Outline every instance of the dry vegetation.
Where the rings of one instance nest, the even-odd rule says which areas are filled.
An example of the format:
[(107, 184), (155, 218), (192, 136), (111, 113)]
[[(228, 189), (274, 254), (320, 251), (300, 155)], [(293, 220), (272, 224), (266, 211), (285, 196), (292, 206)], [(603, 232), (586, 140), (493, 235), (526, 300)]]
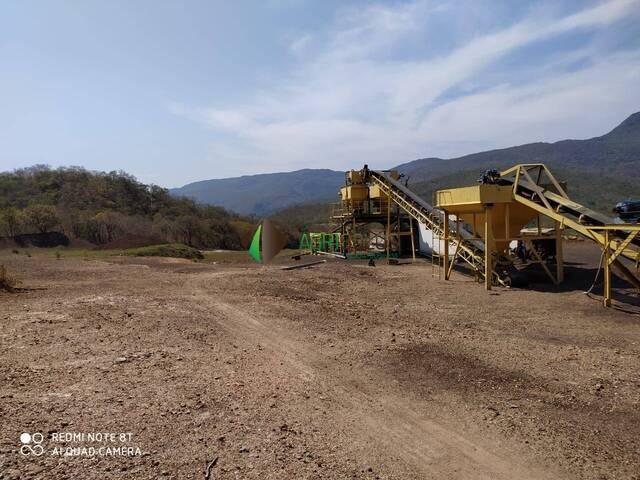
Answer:
[(133, 239), (144, 237), (156, 243), (180, 243), (199, 248), (214, 248), (237, 249), (241, 247), (241, 239), (252, 226), (254, 222), (217, 207), (199, 205), (189, 199), (172, 197), (166, 189), (153, 185), (142, 184), (133, 177), (123, 172), (93, 172), (78, 168), (62, 168), (54, 169), (40, 165), (11, 172), (0, 172), (0, 236), (11, 244), (11, 240), (21, 235), (42, 234), (50, 232), (61, 232), (70, 238), (94, 245), (115, 245), (116, 249), (143, 246), (130, 244)]
[(0, 290), (6, 291), (10, 291), (10, 292), (14, 290), (18, 283), (17, 279), (11, 274), (8, 271), (4, 265), (0, 265)]

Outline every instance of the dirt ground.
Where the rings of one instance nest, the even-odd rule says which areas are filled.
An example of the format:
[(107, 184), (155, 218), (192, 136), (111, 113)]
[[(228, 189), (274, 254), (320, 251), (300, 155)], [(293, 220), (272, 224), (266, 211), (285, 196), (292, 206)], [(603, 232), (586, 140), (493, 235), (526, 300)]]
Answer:
[(310, 269), (283, 271), (281, 265), (209, 264), (178, 260), (121, 258), (86, 259), (0, 253), (0, 261), (23, 280), (23, 292), (0, 294), (0, 479), (571, 479), (640, 479), (640, 316), (635, 297), (628, 291), (616, 292), (624, 302), (609, 310), (582, 292), (591, 284), (595, 270), (580, 259), (590, 252), (577, 247), (567, 252), (569, 284), (561, 289), (535, 283), (530, 290), (496, 289), (489, 294), (469, 277), (456, 273), (450, 282), (434, 279), (429, 262), (396, 266), (334, 260)]

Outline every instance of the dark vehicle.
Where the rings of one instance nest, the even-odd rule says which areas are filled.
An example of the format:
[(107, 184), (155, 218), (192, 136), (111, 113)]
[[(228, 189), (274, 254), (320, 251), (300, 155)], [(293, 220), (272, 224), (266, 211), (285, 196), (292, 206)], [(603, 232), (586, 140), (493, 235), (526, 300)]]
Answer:
[(500, 177), (500, 172), (496, 169), (486, 169), (482, 174), (478, 180), (478, 183), (483, 184), (506, 185), (510, 184)]
[(640, 200), (629, 200), (627, 201), (620, 202), (614, 207), (613, 212), (616, 213), (621, 220), (631, 221), (636, 222), (640, 221)]

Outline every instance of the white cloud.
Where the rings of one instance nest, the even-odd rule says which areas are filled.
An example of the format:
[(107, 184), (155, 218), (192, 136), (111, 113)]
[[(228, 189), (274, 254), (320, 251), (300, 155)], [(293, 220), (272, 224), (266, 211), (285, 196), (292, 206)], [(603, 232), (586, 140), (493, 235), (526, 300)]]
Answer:
[(304, 55), (313, 39), (313, 36), (309, 33), (307, 33), (294, 39), (289, 45), (289, 49), (292, 54), (298, 57), (300, 57)]
[(578, 70), (564, 69), (555, 56), (549, 64), (542, 64), (536, 77), (524, 85), (511, 82), (508, 74), (498, 84), (486, 85), (480, 91), (448, 97), (450, 91), (489, 72), (503, 57), (535, 42), (578, 31), (603, 28), (639, 11), (639, 0), (612, 0), (556, 20), (534, 14), (514, 24), (493, 32), (475, 36), (458, 48), (425, 57), (401, 55), (418, 38), (430, 38), (427, 28), (435, 15), (439, 22), (450, 6), (441, 2), (420, 1), (392, 6), (375, 5), (361, 10), (344, 9), (329, 32), (325, 49), (311, 57), (308, 52), (311, 34), (301, 36), (288, 46), (302, 64), (285, 77), (278, 86), (256, 93), (249, 103), (218, 108), (189, 108), (176, 105), (170, 106), (173, 113), (206, 123), (210, 128), (231, 134), (233, 142), (227, 145), (213, 145), (212, 150), (242, 161), (244, 173), (322, 166), (337, 168), (354, 167), (366, 162), (375, 166), (388, 166), (423, 156), (454, 156), (482, 149), (533, 141), (602, 133), (603, 125), (612, 126), (624, 116), (640, 107), (640, 51), (607, 55), (584, 48), (567, 54), (568, 58), (581, 58), (585, 64)]
[(520, 143), (539, 141), (556, 141), (560, 139), (601, 135), (621, 121), (625, 115), (640, 109), (640, 90), (631, 87), (640, 82), (640, 51), (628, 54), (621, 54), (601, 61), (579, 71), (550, 75), (535, 83), (517, 86), (505, 84), (474, 94), (457, 98), (433, 109), (425, 117), (418, 129), (425, 139), (444, 142), (454, 146), (456, 138), (463, 138), (485, 148), (502, 147)]

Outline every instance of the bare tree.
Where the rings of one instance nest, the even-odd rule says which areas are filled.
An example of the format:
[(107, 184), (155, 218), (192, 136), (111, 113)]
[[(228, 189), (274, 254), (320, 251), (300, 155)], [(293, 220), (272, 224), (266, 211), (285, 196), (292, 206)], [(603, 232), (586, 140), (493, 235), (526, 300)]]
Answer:
[(185, 215), (177, 220), (175, 223), (176, 228), (183, 242), (184, 243), (190, 246), (193, 246), (197, 236), (201, 229), (201, 224), (199, 218), (193, 215)]
[(95, 220), (99, 227), (102, 238), (100, 243), (108, 243), (115, 239), (123, 230), (123, 224), (125, 220), (125, 216), (116, 212), (110, 211), (99, 212), (95, 217)]

